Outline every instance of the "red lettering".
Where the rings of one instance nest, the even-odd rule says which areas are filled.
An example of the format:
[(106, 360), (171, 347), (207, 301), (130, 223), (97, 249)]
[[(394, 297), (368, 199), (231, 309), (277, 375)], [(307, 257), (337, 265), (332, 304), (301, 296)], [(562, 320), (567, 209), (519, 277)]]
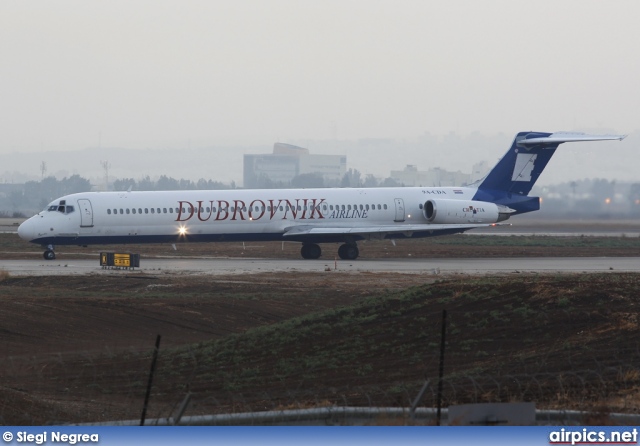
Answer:
[[(178, 216), (176, 220), (177, 221), (186, 221), (190, 219), (193, 216), (194, 212), (194, 207), (190, 202), (186, 201), (179, 201), (179, 209)], [(182, 218), (183, 212), (183, 203), (189, 204), (188, 205), (187, 210), (189, 213), (188, 217), (184, 218), (185, 219)]]
[(278, 209), (282, 202), (282, 200), (279, 200), (277, 205), (274, 206), (274, 200), (269, 200), (271, 210), (270, 213), (270, 220), (272, 220), (276, 213)]
[(236, 220), (236, 216), (238, 213), (239, 210), (240, 212), (240, 218), (241, 220), (245, 220), (245, 218), (242, 212), (245, 207), (246, 206), (244, 202), (240, 200), (234, 200), (234, 204), (235, 208), (233, 212), (233, 216), (230, 220)]
[[(294, 220), (297, 216), (297, 209), (289, 200), (285, 200), (285, 202), (287, 205), (287, 207), (283, 219), (287, 219), (287, 211), (290, 209)], [(296, 199), (296, 205), (297, 203), (298, 199), (297, 201)]]
[[(266, 211), (266, 207), (265, 203), (261, 200), (255, 200), (250, 203), (249, 210), (249, 219), (252, 220), (258, 220), (263, 217)], [(257, 204), (261, 204), (257, 207), (259, 207), (259, 215), (254, 215), (254, 208)]]
[(316, 218), (314, 216), (317, 211), (318, 215), (317, 219), (323, 219), (325, 218), (321, 210), (321, 206), (325, 199), (321, 199), (318, 203), (317, 199), (313, 199), (312, 202), (312, 211), (308, 219), (312, 219)]
[[(229, 216), (229, 204), (227, 201), (223, 200), (218, 200), (218, 209), (215, 221), (221, 221), (226, 220)], [(221, 218), (222, 213), (225, 215)], [(223, 202), (225, 206), (223, 207)]]
[(208, 221), (211, 217), (213, 210), (213, 201), (210, 201), (210, 206), (209, 208), (210, 210), (207, 216), (207, 218), (202, 218), (203, 210), (203, 201), (198, 201), (198, 219), (201, 221)]

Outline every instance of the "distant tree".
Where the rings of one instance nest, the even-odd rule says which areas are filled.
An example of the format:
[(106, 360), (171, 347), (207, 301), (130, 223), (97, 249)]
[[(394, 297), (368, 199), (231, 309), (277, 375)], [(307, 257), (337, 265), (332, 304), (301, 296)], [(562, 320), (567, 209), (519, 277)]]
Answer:
[(61, 196), (69, 194), (90, 191), (91, 187), (90, 181), (78, 175), (72, 175), (72, 176), (59, 181), (53, 176), (46, 177), (40, 181), (29, 181), (25, 183), (19, 198), (17, 195), (12, 195), (12, 200), (19, 200), (14, 207), (18, 207), (21, 209), (43, 209), (48, 203)]
[(161, 175), (156, 184), (156, 190), (179, 190), (179, 183), (176, 179)]
[(147, 174), (147, 176), (139, 180), (137, 186), (137, 190), (142, 191), (151, 191), (156, 190), (156, 183), (150, 179), (150, 178)]
[(640, 214), (640, 183), (634, 183), (630, 186), (628, 198), (630, 205), (631, 212), (634, 214)]
[(190, 180), (184, 179), (180, 179), (178, 183), (179, 185), (179, 189), (182, 190), (191, 190), (195, 189), (195, 187), (194, 183)]
[(195, 186), (199, 190), (225, 190), (230, 188), (230, 186), (216, 181), (211, 180), (199, 179)]
[(401, 187), (402, 185), (392, 178), (389, 177), (389, 178), (384, 179), (380, 184), (381, 187)]
[[(267, 174), (261, 173), (255, 178), (255, 187), (259, 189), (274, 189), (279, 188), (278, 184), (270, 179)], [(235, 187), (235, 183), (232, 182), (232, 189), (236, 188)]]
[(80, 176), (76, 174), (68, 178), (64, 177), (62, 181), (61, 179), (61, 184), (63, 192), (63, 195), (70, 194), (74, 193), (87, 192), (91, 190), (91, 184), (89, 180)]
[(377, 187), (378, 185), (378, 180), (371, 174), (367, 174), (364, 181), (362, 185), (363, 187), (368, 188)]
[(362, 186), (361, 173), (356, 169), (352, 169), (350, 168), (344, 175), (341, 183), (341, 187), (349, 187), (356, 188)]
[(613, 200), (615, 193), (615, 181), (609, 181), (605, 179), (594, 179), (592, 183), (591, 190), (592, 195), (596, 201), (599, 205), (604, 205), (606, 199)]
[(113, 181), (113, 190), (118, 191), (128, 191), (131, 186), (132, 190), (140, 190), (137, 186), (137, 185), (136, 181), (132, 178), (127, 178), (123, 179), (118, 179)]

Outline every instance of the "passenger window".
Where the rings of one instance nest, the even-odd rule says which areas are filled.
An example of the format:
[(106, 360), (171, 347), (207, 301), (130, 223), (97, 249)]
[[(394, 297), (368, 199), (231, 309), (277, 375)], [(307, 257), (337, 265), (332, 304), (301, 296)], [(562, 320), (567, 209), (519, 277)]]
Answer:
[(169, 208), (169, 213), (173, 213), (173, 208)]
[(136, 214), (136, 210), (134, 207), (132, 210), (133, 215), (134, 214)]
[(154, 208), (149, 209), (151, 210), (151, 214), (154, 214), (155, 210)]
[(383, 207), (386, 211), (387, 209), (387, 204), (384, 204)]
[(367, 204), (365, 209), (368, 211), (369, 209), (369, 205)]
[(124, 214), (124, 212), (122, 208), (120, 210), (120, 214)]
[(163, 213), (167, 213), (167, 208), (163, 208)]
[(145, 208), (145, 214), (148, 214), (149, 212), (148, 208)]
[(107, 209), (107, 214), (110, 215), (111, 215), (111, 209)]
[(423, 209), (423, 205), (421, 202), (419, 205), (419, 209)]
[(142, 214), (142, 208), (138, 208), (138, 213), (141, 214)]
[(128, 207), (126, 210), (126, 214), (130, 214), (130, 210)]

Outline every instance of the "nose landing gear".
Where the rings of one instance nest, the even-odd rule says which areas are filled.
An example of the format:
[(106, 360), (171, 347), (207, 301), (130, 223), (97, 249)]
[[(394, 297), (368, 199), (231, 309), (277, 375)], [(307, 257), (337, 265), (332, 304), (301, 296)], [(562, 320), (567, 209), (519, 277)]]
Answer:
[(46, 248), (46, 249), (43, 254), (44, 259), (47, 260), (55, 260), (56, 257), (53, 245), (48, 245)]

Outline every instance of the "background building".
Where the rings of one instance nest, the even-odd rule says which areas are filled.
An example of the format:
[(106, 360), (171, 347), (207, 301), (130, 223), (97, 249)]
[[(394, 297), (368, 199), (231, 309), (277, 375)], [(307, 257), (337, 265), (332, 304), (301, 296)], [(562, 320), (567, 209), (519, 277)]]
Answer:
[(439, 168), (433, 168), (426, 171), (419, 171), (416, 165), (407, 165), (402, 171), (391, 171), (390, 178), (402, 185), (407, 186), (442, 187), (461, 186), (469, 185), (483, 177), (488, 171), (488, 164), (484, 162), (473, 165), (473, 173), (469, 174), (462, 173), (461, 171), (449, 171)]
[(243, 184), (245, 188), (285, 187), (290, 185), (296, 177), (307, 176), (322, 180), (322, 186), (334, 186), (339, 184), (346, 171), (346, 156), (336, 155), (310, 155), (308, 149), (284, 143), (274, 143), (273, 154), (244, 155), (243, 176)]

